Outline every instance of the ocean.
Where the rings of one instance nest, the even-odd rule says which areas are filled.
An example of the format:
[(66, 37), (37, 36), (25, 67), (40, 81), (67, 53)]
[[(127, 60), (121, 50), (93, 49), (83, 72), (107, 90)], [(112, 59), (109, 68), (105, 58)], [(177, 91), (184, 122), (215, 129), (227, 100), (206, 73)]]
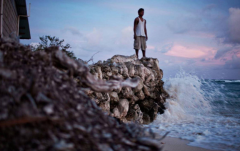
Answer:
[(164, 81), (165, 90), (169, 93), (171, 97), (167, 99), (165, 104), (166, 108), (165, 113), (161, 115), (159, 114), (154, 122), (149, 125), (153, 130), (163, 135), (167, 132), (171, 132), (167, 135), (169, 136), (188, 140), (191, 142), (187, 145), (200, 147), (213, 150), (234, 151), (240, 151), (240, 80), (211, 80), (201, 79), (194, 75), (189, 74), (181, 70), (174, 78), (170, 78)]

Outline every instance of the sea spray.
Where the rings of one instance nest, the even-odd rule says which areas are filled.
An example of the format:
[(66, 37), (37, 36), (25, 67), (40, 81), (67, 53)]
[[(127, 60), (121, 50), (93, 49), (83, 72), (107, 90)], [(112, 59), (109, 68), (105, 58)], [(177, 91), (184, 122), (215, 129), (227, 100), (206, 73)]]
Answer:
[(191, 141), (189, 145), (197, 146), (209, 149), (226, 150), (234, 150), (232, 151), (240, 150), (240, 120), (239, 116), (240, 106), (240, 85), (239, 80), (224, 80), (220, 81), (212, 80), (207, 80), (201, 79), (194, 75), (192, 75), (181, 70), (174, 78), (170, 78), (165, 81), (165, 90), (169, 93), (170, 97), (165, 103), (166, 109), (164, 115), (158, 115), (157, 119), (149, 126), (154, 128), (158, 133), (163, 134), (167, 131), (170, 131), (170, 136), (189, 140)]
[(168, 120), (172, 118), (176, 121), (176, 118), (184, 119), (185, 118), (190, 119), (192, 114), (206, 114), (210, 112), (211, 112), (211, 107), (210, 102), (206, 100), (205, 96), (206, 92), (201, 88), (202, 84), (201, 79), (194, 75), (189, 74), (182, 70), (173, 78), (170, 78), (166, 81), (164, 86), (165, 90), (169, 93), (170, 97), (167, 101), (165, 105), (167, 109), (165, 114), (163, 115), (167, 115), (170, 116), (166, 119)]

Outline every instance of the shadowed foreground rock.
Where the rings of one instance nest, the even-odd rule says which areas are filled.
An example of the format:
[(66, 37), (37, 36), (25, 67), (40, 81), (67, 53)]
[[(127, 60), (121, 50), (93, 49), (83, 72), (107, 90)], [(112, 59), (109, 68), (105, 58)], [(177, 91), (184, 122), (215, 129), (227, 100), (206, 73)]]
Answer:
[[(106, 97), (107, 101), (119, 102), (117, 108), (113, 108), (116, 117), (126, 117), (130, 111), (124, 107), (131, 103), (127, 100), (122, 98), (115, 93), (105, 94), (99, 92), (110, 92), (113, 90), (120, 90), (124, 87), (126, 95), (132, 96), (129, 87), (133, 87), (138, 86), (133, 90), (141, 94), (143, 87), (138, 85), (140, 79), (130, 79), (124, 80), (118, 79), (114, 79), (106, 81), (97, 79), (88, 72), (88, 68), (82, 63), (71, 59), (62, 52), (56, 48), (49, 48), (43, 51), (33, 52), (29, 48), (16, 43), (0, 39), (0, 136), (0, 151), (23, 151), (70, 150), (86, 151), (90, 150), (103, 151), (110, 151), (114, 150), (118, 151), (133, 150), (145, 151), (152, 150), (161, 150), (159, 141), (152, 139), (155, 136), (147, 130), (135, 124), (126, 124), (117, 122), (117, 120), (103, 112), (86, 94), (86, 88), (90, 88), (93, 91), (100, 91), (95, 94), (101, 97)], [(132, 109), (139, 111), (139, 106), (137, 105)], [(102, 107), (108, 105), (101, 102)], [(106, 70), (111, 67), (105, 66)], [(82, 87), (78, 86), (80, 81)], [(106, 74), (97, 76), (106, 76)], [(126, 74), (131, 74), (127, 71)]]
[(122, 79), (137, 78), (139, 81), (138, 85), (134, 88), (128, 87), (113, 89), (113, 91), (109, 93), (103, 93), (91, 91), (86, 93), (105, 111), (112, 116), (118, 118), (124, 122), (135, 121), (142, 124), (147, 124), (155, 120), (158, 113), (162, 114), (165, 108), (163, 104), (168, 96), (167, 92), (163, 88), (163, 81), (161, 80), (163, 76), (163, 71), (159, 67), (159, 63), (157, 59), (153, 58), (145, 58), (138, 60), (135, 55), (131, 56), (126, 56), (116, 55), (106, 61), (102, 62), (100, 61), (93, 65), (89, 66), (91, 72), (96, 78), (101, 79), (108, 80), (113, 77)]

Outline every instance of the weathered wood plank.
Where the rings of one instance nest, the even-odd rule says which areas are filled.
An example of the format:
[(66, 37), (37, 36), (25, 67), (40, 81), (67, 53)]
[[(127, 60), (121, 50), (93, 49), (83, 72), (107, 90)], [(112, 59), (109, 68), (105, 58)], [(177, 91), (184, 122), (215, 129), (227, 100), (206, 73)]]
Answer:
[(15, 31), (16, 33), (17, 31), (18, 26), (17, 23), (17, 17), (18, 19), (15, 8), (12, 3), (11, 1), (5, 1), (3, 8), (4, 9), (3, 16), (3, 35), (7, 37), (10, 36), (8, 35)]

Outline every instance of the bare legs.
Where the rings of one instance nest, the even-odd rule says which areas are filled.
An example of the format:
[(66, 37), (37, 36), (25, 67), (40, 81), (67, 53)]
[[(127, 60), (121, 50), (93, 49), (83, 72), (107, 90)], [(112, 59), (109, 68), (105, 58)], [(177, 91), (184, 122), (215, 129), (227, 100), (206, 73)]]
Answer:
[(138, 56), (138, 49), (135, 49), (136, 54), (137, 58), (138, 59), (139, 59)]
[(142, 53), (143, 57), (146, 57), (145, 54), (146, 51), (144, 50), (142, 50)]
[[(143, 57), (146, 57), (145, 52), (147, 51), (143, 50), (142, 49), (142, 53)], [(136, 49), (135, 50), (137, 58), (138, 59), (139, 59), (138, 56), (138, 51), (140, 50)]]

